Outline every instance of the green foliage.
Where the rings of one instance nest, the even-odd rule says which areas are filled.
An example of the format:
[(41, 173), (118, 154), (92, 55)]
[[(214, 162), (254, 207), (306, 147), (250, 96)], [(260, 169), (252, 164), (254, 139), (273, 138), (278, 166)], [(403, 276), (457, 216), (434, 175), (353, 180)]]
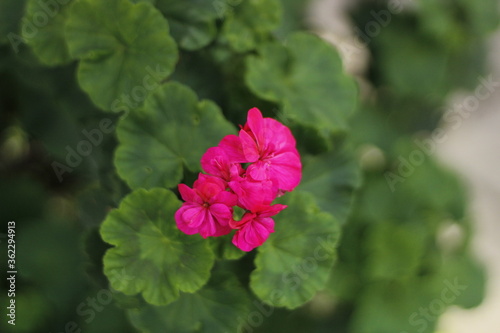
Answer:
[[(137, 99), (142, 100), (146, 97), (141, 95), (146, 93), (163, 80), (172, 72), (178, 57), (178, 53), (176, 45), (169, 33), (168, 23), (158, 10), (146, 3), (131, 4), (128, 0), (112, 0), (104, 2), (95, 0), (78, 0), (71, 8), (66, 28), (66, 36), (70, 57), (80, 60), (78, 72), (78, 78), (81, 88), (88, 93), (94, 103), (103, 110), (116, 112), (130, 109), (138, 105), (123, 105), (127, 102), (122, 95), (141, 94)], [(133, 91), (140, 89), (141, 93)]]
[(167, 306), (160, 307), (146, 304), (139, 309), (133, 309), (128, 311), (132, 323), (139, 329), (153, 333), (169, 331), (182, 333), (197, 332), (217, 333), (222, 332), (234, 332), (238, 330), (241, 317), (246, 315), (250, 307), (247, 293), (235, 279), (225, 274), (217, 273), (208, 284), (195, 294), (189, 294), (183, 293), (177, 301)]
[(340, 232), (339, 223), (330, 215), (321, 211), (316, 205), (312, 196), (306, 193), (297, 192), (288, 195), (286, 200), (281, 200), (280, 203), (287, 204), (288, 208), (275, 218), (276, 222), (275, 232), (264, 245), (260, 247), (255, 261), (256, 269), (251, 276), (251, 288), (260, 299), (273, 306), (284, 306), (291, 309), (298, 307), (312, 298), (317, 291), (323, 288), (335, 258), (335, 250)]
[(295, 33), (288, 38), (285, 45), (274, 43), (264, 44), (258, 51), (258, 55), (248, 57), (247, 61), (248, 71), (245, 79), (250, 89), (260, 97), (273, 102), (279, 103), (282, 107), (283, 116), (303, 126), (309, 126), (315, 128), (326, 141), (332, 131), (346, 130), (348, 117), (353, 113), (356, 102), (356, 90), (353, 79), (343, 73), (342, 64), (338, 55), (327, 43), (314, 36), (303, 33)]
[[(447, 94), (459, 88), (473, 88), (484, 67), (484, 37), (499, 24), (494, 0), (478, 2), (462, 0), (442, 2), (422, 0), (413, 10), (392, 16), (391, 22), (366, 44), (373, 57), (365, 79), (371, 87), (371, 98), (360, 100), (355, 80), (344, 72), (340, 55), (331, 45), (303, 29), (306, 0), (259, 0), (75, 0), (69, 1), (1, 0), (0, 7), (0, 215), (3, 221), (16, 220), (18, 267), (16, 298), (19, 332), (69, 330), (67, 324), (85, 332), (280, 332), (337, 332), (342, 333), (433, 332), (440, 313), (422, 323), (418, 309), (427, 308), (452, 284), (456, 293), (443, 306), (477, 307), (484, 295), (484, 271), (468, 252), (471, 234), (463, 190), (456, 178), (435, 162), (429, 152), (407, 175), (400, 176), (401, 160), (422, 149), (420, 143), (436, 129)], [(179, 232), (173, 216), (181, 204), (177, 184), (191, 185), (199, 172), (201, 155), (244, 123), (248, 108), (259, 107), (266, 117), (273, 117), (290, 127), (297, 141), (303, 166), (302, 181), (298, 188), (275, 201), (289, 206), (275, 217), (275, 231), (263, 245), (248, 254), (231, 244), (233, 234), (208, 239)], [(360, 1), (352, 20), (361, 27), (374, 20), (371, 11), (387, 7), (387, 2)], [(442, 236), (449, 227), (460, 235), (452, 240)], [(1, 331), (12, 329), (4, 320), (0, 324)], [(0, 269), (7, 271), (7, 263), (0, 261)]]
[(210, 270), (213, 264), (214, 256), (207, 244), (199, 236), (189, 237), (178, 230), (173, 219), (174, 212), (180, 207), (180, 202), (171, 191), (160, 189), (153, 189), (149, 191), (140, 188), (123, 199), (119, 208), (111, 212), (101, 226), (102, 239), (116, 247), (109, 249), (104, 257), (104, 272), (110, 280), (112, 287), (128, 295), (134, 295), (141, 292), (147, 302), (156, 305), (166, 305), (176, 300), (179, 296), (179, 291), (194, 292), (206, 283), (210, 275)]
[(48, 6), (45, 2), (34, 0), (29, 0), (27, 4), (26, 13), (24, 17), (22, 29), (23, 33), (23, 38), (31, 47), (33, 51), (40, 61), (42, 63), (49, 66), (55, 66), (67, 64), (72, 60), (69, 54), (68, 48), (65, 41), (64, 28), (67, 21), (71, 1), (63, 5)]
[(224, 118), (218, 106), (209, 100), (199, 101), (195, 93), (187, 87), (177, 83), (169, 83), (162, 86), (147, 99), (143, 108), (136, 113), (131, 113), (119, 123), (117, 132), (120, 143), (116, 153), (115, 162), (118, 174), (124, 179), (131, 188), (174, 187), (181, 181), (183, 174), (183, 164), (192, 172), (201, 171), (199, 161), (202, 155), (209, 147), (217, 145), (222, 137), (233, 132), (234, 128)]

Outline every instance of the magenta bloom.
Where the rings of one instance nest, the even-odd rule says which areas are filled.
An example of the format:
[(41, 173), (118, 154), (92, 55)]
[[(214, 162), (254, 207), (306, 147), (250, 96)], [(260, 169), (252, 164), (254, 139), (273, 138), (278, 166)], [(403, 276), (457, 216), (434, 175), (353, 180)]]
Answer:
[(269, 205), (277, 196), (278, 190), (274, 183), (270, 180), (258, 181), (242, 177), (240, 177), (236, 180), (229, 182), (229, 186), (234, 193), (238, 196), (238, 206), (250, 211), (254, 211), (259, 207)]
[(201, 158), (201, 163), (203, 171), (211, 175), (216, 176), (228, 182), (239, 177), (243, 175), (244, 171), (240, 163), (237, 163), (230, 159), (225, 150), (219, 147), (210, 147)]
[(270, 217), (275, 215), (287, 207), (286, 205), (277, 204), (270, 206), (262, 206), (257, 208), (255, 212), (246, 212), (240, 221), (236, 221), (232, 220), (230, 223), (231, 228), (237, 229), (232, 241), (235, 246), (244, 251), (248, 252), (261, 245), (268, 239), (270, 233), (274, 232), (274, 220)]
[[(248, 111), (247, 123), (242, 127), (238, 135), (227, 135), (220, 142), (218, 146), (209, 148), (202, 157), (200, 163), (205, 174), (200, 174), (192, 189), (183, 184), (179, 184), (178, 188), (184, 202), (180, 209), (176, 212), (175, 217), (178, 228), (185, 233), (190, 235), (198, 233), (204, 237), (227, 235), (234, 229), (233, 244), (243, 251), (250, 251), (263, 244), (274, 230), (274, 221), (271, 217), (287, 207), (280, 204), (271, 205), (275, 198), (295, 188), (300, 183), (302, 166), (294, 137), (286, 126), (271, 118), (263, 118), (261, 113), (256, 107)], [(238, 206), (246, 211), (240, 221), (235, 221), (233, 217), (233, 206)]]
[(247, 175), (256, 181), (271, 180), (276, 183), (277, 187), (283, 191), (291, 191), (300, 183), (302, 167), (299, 154), (296, 148), (296, 142), (291, 132), (286, 126), (271, 118), (263, 118), (261, 113), (256, 107), (248, 111), (247, 124), (239, 131), (239, 137), (233, 136), (228, 136), (222, 140), (219, 146), (226, 151), (226, 154), (236, 161), (243, 163), (252, 163), (246, 170)]
[(232, 207), (237, 204), (237, 196), (230, 192), (226, 191), (226, 183), (221, 179), (216, 177), (200, 174), (198, 180), (194, 182), (193, 189), (184, 184), (179, 184), (178, 188), (182, 198), (185, 202), (179, 210), (175, 213), (175, 218), (178, 228), (185, 233), (190, 235), (198, 233), (205, 238), (211, 236), (220, 236), (228, 234), (231, 230), (229, 223), (233, 216), (233, 211)]

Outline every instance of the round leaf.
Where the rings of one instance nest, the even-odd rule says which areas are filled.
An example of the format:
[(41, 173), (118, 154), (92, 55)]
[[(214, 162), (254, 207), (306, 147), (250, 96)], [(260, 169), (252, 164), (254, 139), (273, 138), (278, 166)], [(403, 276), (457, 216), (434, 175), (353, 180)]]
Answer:
[(282, 6), (279, 0), (245, 0), (233, 6), (230, 3), (226, 8), (227, 12), (221, 34), (223, 40), (227, 41), (231, 48), (237, 52), (244, 52), (252, 50), (256, 48), (260, 39), (264, 39), (270, 32), (278, 27), (281, 21), (282, 15)]
[(177, 299), (180, 291), (195, 292), (205, 284), (210, 276), (210, 271), (214, 261), (214, 256), (207, 242), (198, 236), (188, 236), (178, 230), (174, 221), (174, 215), (181, 203), (171, 191), (164, 189), (153, 189), (149, 191), (140, 189), (124, 198), (118, 209), (111, 211), (101, 226), (101, 235), (103, 240), (115, 246), (106, 252), (104, 259), (104, 272), (110, 280), (111, 286), (127, 295), (142, 293), (143, 298), (149, 303), (157, 305), (165, 305)]
[(156, 88), (161, 81), (171, 74), (178, 58), (178, 53), (176, 45), (169, 33), (168, 23), (159, 11), (150, 4), (145, 2), (134, 4), (127, 0), (77, 0), (71, 7), (66, 30), (66, 36), (71, 57), (81, 59), (78, 71), (78, 77), (80, 85), (89, 95), (94, 103), (103, 110), (116, 112), (135, 108), (143, 102), (146, 95)]
[(71, 61), (65, 39), (64, 32), (64, 28), (72, 1), (67, 1), (62, 4), (56, 1), (49, 2), (36, 0), (29, 0), (27, 4), (27, 11), (23, 21), (23, 38), (26, 42), (32, 48), (34, 53), (43, 64), (51, 66), (63, 65)]
[(347, 119), (353, 112), (356, 105), (357, 89), (352, 78), (344, 74), (341, 61), (337, 52), (328, 44), (317, 37), (306, 33), (296, 33), (287, 40), (286, 46), (276, 43), (268, 43), (258, 49), (258, 55), (252, 55), (247, 58), (247, 70), (245, 79), (248, 86), (259, 97), (282, 105), (284, 115), (297, 123), (318, 129), (326, 139), (332, 131), (345, 130), (347, 126)]
[(246, 316), (249, 310), (249, 296), (234, 277), (221, 276), (217, 275), (204, 287), (195, 294), (182, 294), (178, 300), (171, 304), (162, 307), (146, 305), (128, 312), (132, 323), (141, 331), (153, 333), (162, 333), (166, 332), (187, 333), (197, 332), (210, 333), (229, 333), (238, 332), (238, 326), (241, 317)]
[(174, 0), (156, 0), (156, 6), (165, 16), (168, 20), (172, 31), (172, 35), (182, 48), (189, 50), (197, 50), (207, 45), (215, 38), (217, 30), (215, 23), (217, 16), (217, 12), (214, 7), (216, 6), (212, 1), (198, 0), (186, 0), (182, 1)]
[(311, 195), (306, 192), (293, 192), (285, 196), (286, 200), (281, 200), (280, 203), (287, 204), (287, 208), (274, 217), (275, 221), (275, 231), (259, 249), (255, 261), (256, 269), (251, 275), (251, 288), (258, 297), (265, 302), (275, 306), (283, 306), (291, 309), (299, 306), (311, 299), (317, 291), (323, 288), (328, 278), (330, 270), (336, 257), (336, 247), (340, 232), (339, 228), (340, 224), (329, 214), (320, 211)]
[(131, 188), (174, 187), (182, 180), (183, 164), (193, 172), (200, 171), (200, 159), (208, 147), (217, 145), (224, 135), (235, 132), (233, 126), (225, 120), (219, 108), (212, 102), (207, 100), (199, 101), (195, 93), (181, 84), (172, 82), (164, 85), (147, 99), (143, 109), (138, 112), (131, 113), (119, 122), (117, 132), (120, 143), (116, 153), (115, 162), (118, 173), (127, 183)]
[(360, 186), (361, 178), (359, 167), (356, 161), (346, 151), (337, 149), (323, 154), (310, 157), (304, 159), (303, 177), (298, 189), (309, 192), (314, 195), (316, 201), (321, 209), (333, 215), (340, 223), (345, 223), (349, 214), (353, 201), (355, 189)]

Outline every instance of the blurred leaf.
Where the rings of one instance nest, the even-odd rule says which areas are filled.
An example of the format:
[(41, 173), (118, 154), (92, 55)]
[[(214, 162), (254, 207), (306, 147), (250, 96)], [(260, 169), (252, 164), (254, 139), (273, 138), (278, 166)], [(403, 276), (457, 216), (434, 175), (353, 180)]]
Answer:
[[(21, 20), (24, 12), (25, 4), (27, 0), (2, 0), (0, 3), (0, 44), (5, 44), (10, 41), (14, 41), (18, 42), (21, 37), (19, 32), (20, 28)], [(14, 51), (16, 48), (14, 46)]]
[(296, 33), (289, 37), (285, 46), (275, 43), (268, 43), (258, 49), (258, 55), (252, 55), (247, 58), (247, 65), (246, 82), (250, 89), (260, 97), (264, 99), (282, 104), (284, 116), (295, 122), (318, 129), (325, 140), (329, 138), (330, 133), (334, 131), (345, 130), (347, 126), (347, 118), (353, 113), (356, 102), (357, 90), (353, 80), (343, 73), (342, 64), (339, 56), (332, 46), (315, 36), (304, 33)]
[(276, 223), (275, 231), (263, 245), (258, 248), (258, 253), (255, 260), (256, 269), (251, 275), (250, 287), (259, 298), (270, 305), (286, 307), (292, 309), (297, 307), (310, 300), (318, 290), (323, 289), (336, 256), (335, 248), (340, 234), (340, 224), (330, 214), (320, 211), (316, 204), (312, 195), (305, 192), (294, 192), (287, 195), (278, 202), (289, 206), (274, 218)]
[[(56, 1), (51, 2), (36, 0), (29, 0), (27, 4), (27, 10), (23, 20), (23, 38), (29, 46), (30, 45), (40, 62), (48, 66), (55, 66), (67, 64), (71, 61), (64, 34), (64, 29), (72, 1), (65, 1), (63, 5)], [(40, 22), (41, 17), (45, 21)]]
[(457, 2), (462, 5), (469, 24), (473, 32), (479, 35), (485, 35), (492, 32), (497, 28), (498, 28), (500, 15), (499, 10), (499, 6), (498, 1), (494, 0), (471, 1), (467, 0), (458, 0)]
[(231, 48), (237, 52), (241, 53), (255, 49), (261, 39), (265, 39), (265, 36), (278, 27), (282, 16), (282, 7), (279, 0), (248, 0), (241, 1), (233, 6), (228, 2), (229, 6), (222, 30), (221, 35), (223, 40), (227, 41)]
[(149, 191), (140, 188), (124, 198), (118, 209), (109, 213), (101, 228), (101, 235), (104, 241), (116, 246), (107, 251), (104, 257), (104, 271), (110, 281), (113, 288), (128, 295), (134, 295), (140, 292), (148, 303), (159, 305), (165, 305), (177, 299), (180, 291), (194, 292), (201, 288), (210, 277), (210, 270), (214, 261), (214, 256), (206, 241), (197, 236), (188, 236), (177, 229), (173, 216), (180, 206), (180, 202), (172, 192), (164, 189), (153, 189)]
[(180, 47), (191, 51), (199, 49), (207, 45), (215, 38), (217, 30), (215, 24), (215, 20), (217, 17), (217, 11), (215, 10), (213, 1), (197, 0), (186, 0), (182, 1), (174, 0), (156, 0), (156, 6), (165, 16), (168, 20), (171, 30), (172, 35), (176, 40)]
[(486, 293), (486, 279), (484, 267), (467, 254), (445, 259), (440, 273), (436, 278), (436, 282), (440, 288), (449, 288), (448, 296), (453, 297), (453, 304), (457, 305), (464, 308), (472, 308), (480, 305), (484, 298)]
[(241, 286), (234, 277), (216, 275), (205, 287), (193, 294), (182, 293), (178, 300), (166, 306), (143, 305), (137, 310), (129, 310), (129, 316), (132, 323), (143, 332), (158, 333), (168, 332), (183, 333), (201, 332), (206, 333), (228, 333), (239, 332), (238, 327), (242, 316), (246, 316), (249, 309), (249, 298), (247, 293)]
[(425, 306), (429, 312), (428, 307), (432, 297), (425, 288), (425, 284), (420, 283), (417, 281), (413, 281), (407, 284), (380, 282), (381, 283), (370, 283), (364, 288), (368, 289), (358, 301), (356, 310), (351, 320), (351, 332), (364, 333), (410, 332), (433, 333), (438, 315), (427, 314), (432, 320), (430, 320), (418, 311)]
[(221, 259), (232, 260), (236, 260), (242, 257), (248, 253), (237, 248), (233, 243), (232, 245), (232, 240), (233, 234), (231, 234), (219, 237), (214, 237), (210, 238), (212, 248), (217, 258)]
[(298, 188), (299, 190), (306, 191), (314, 195), (315, 200), (321, 209), (331, 214), (341, 223), (345, 223), (349, 214), (353, 200), (355, 189), (359, 187), (361, 182), (361, 177), (359, 167), (356, 161), (351, 154), (344, 150), (336, 149), (337, 150), (315, 156), (305, 156), (303, 163), (303, 173), (301, 183)]
[[(376, 58), (378, 73), (382, 79), (380, 84), (387, 85), (389, 89), (394, 90), (398, 95), (407, 96), (418, 96), (422, 98), (442, 100), (442, 96), (450, 89), (446, 81), (447, 75), (446, 68), (449, 55), (446, 45), (442, 45), (428, 37), (414, 33), (415, 27), (395, 20), (391, 25), (391, 29), (385, 29), (375, 38)], [(413, 34), (413, 38), (408, 38), (408, 34)]]
[(148, 98), (140, 112), (131, 113), (119, 122), (117, 132), (120, 144), (116, 153), (115, 162), (118, 174), (124, 179), (131, 188), (172, 187), (177, 185), (181, 181), (183, 173), (183, 165), (193, 172), (200, 171), (200, 158), (209, 147), (217, 145), (222, 137), (235, 131), (233, 126), (225, 120), (219, 108), (213, 102), (206, 100), (199, 101), (194, 92), (188, 88), (178, 83), (166, 83)]
[(172, 73), (178, 57), (178, 52), (174, 40), (170, 37), (168, 23), (158, 10), (149, 4), (142, 2), (134, 5), (127, 0), (110, 0), (105, 2), (98, 0), (77, 0), (71, 7), (66, 29), (66, 37), (71, 57), (80, 60), (78, 75), (79, 82), (83, 90), (87, 92), (95, 104), (103, 110), (116, 112), (135, 108), (140, 105), (146, 96), (157, 87), (159, 83)]
[(422, 225), (410, 224), (398, 224), (386, 222), (374, 224), (367, 232), (367, 238), (364, 242), (363, 246), (367, 257), (365, 265), (365, 269), (370, 279), (373, 280), (383, 279), (390, 280), (405, 279), (417, 275), (426, 244), (426, 231)]

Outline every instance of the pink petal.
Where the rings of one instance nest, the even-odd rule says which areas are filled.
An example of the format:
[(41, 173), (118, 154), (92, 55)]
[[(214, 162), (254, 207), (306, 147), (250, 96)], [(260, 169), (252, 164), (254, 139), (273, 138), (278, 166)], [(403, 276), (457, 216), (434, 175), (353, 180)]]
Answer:
[(178, 189), (180, 193), (183, 200), (187, 202), (191, 202), (195, 203), (202, 204), (203, 202), (199, 195), (192, 189), (186, 185), (184, 184), (178, 184)]
[(265, 141), (266, 147), (270, 147), (272, 144), (274, 152), (280, 152), (288, 150), (295, 149), (296, 143), (295, 139), (292, 134), (289, 128), (278, 121), (274, 119), (270, 118), (264, 118), (264, 122), (266, 129), (266, 137)]
[(182, 220), (184, 224), (185, 224), (190, 228), (198, 228), (205, 222), (204, 220), (205, 218), (206, 208), (202, 206), (196, 206), (188, 205), (186, 209), (184, 211), (181, 217)]
[(252, 136), (242, 129), (239, 134), (240, 140), (241, 140), (242, 150), (245, 157), (245, 163), (248, 162), (254, 162), (258, 160), (260, 156), (260, 154), (258, 145)]
[[(253, 134), (256, 142), (262, 144), (264, 144), (266, 140), (266, 130), (264, 120), (262, 114), (258, 108), (253, 108), (248, 111), (247, 120), (247, 125), (250, 130)], [(241, 139), (241, 132), (240, 137)]]
[(209, 202), (219, 193), (226, 190), (227, 184), (225, 181), (220, 178), (203, 174), (200, 173), (198, 180), (196, 180), (194, 184), (194, 188), (197, 192), (203, 201), (204, 202)]
[(232, 241), (234, 245), (244, 251), (250, 251), (256, 247), (262, 245), (269, 237), (270, 233), (274, 232), (274, 221), (270, 218), (255, 218), (250, 220), (239, 230), (235, 234)]
[(224, 204), (218, 203), (219, 204), (214, 204), (209, 207), (209, 210), (212, 215), (219, 221), (219, 224), (224, 226), (228, 224), (233, 215), (232, 209)]
[(230, 207), (237, 205), (238, 201), (238, 196), (233, 193), (226, 191), (221, 191), (210, 200), (210, 204), (220, 203)]
[(214, 176), (220, 177), (224, 179), (228, 179), (231, 164), (228, 161), (227, 155), (223, 149), (219, 147), (210, 147), (205, 153), (202, 157), (200, 162), (203, 170), (207, 173)]
[[(178, 209), (174, 216), (178, 227), (181, 231), (189, 235), (192, 235), (198, 233), (198, 229), (199, 228), (190, 226), (189, 222), (190, 221), (185, 219), (184, 214), (185, 214), (187, 210), (191, 210), (194, 206), (187, 204), (185, 204)], [(192, 211), (191, 213), (188, 213), (188, 216), (193, 215)]]
[(238, 197), (238, 205), (241, 207), (254, 212), (254, 208), (262, 205), (268, 205), (276, 198), (277, 194), (277, 189), (274, 185), (272, 181), (268, 180), (260, 181), (253, 181), (249, 179), (242, 178), (242, 180), (238, 181), (233, 181), (229, 183), (229, 187), (233, 190)]
[(285, 152), (263, 161), (259, 161), (250, 165), (247, 169), (247, 174), (253, 179), (257, 180), (270, 179), (277, 182), (277, 185), (280, 190), (291, 191), (300, 183), (302, 168), (298, 153), (292, 152)]
[(215, 235), (217, 231), (216, 223), (213, 217), (207, 208), (205, 211), (203, 224), (200, 227), (200, 235), (204, 238), (206, 238)]
[(220, 142), (218, 146), (224, 150), (228, 158), (229, 162), (236, 163), (246, 163), (246, 159), (243, 153), (241, 142), (239, 137), (235, 135), (226, 135)]
[(263, 218), (262, 219), (270, 217), (275, 215), (286, 208), (288, 207), (286, 205), (278, 204), (273, 204), (275, 205), (262, 206), (257, 208), (256, 211), (258, 214), (259, 218)]

